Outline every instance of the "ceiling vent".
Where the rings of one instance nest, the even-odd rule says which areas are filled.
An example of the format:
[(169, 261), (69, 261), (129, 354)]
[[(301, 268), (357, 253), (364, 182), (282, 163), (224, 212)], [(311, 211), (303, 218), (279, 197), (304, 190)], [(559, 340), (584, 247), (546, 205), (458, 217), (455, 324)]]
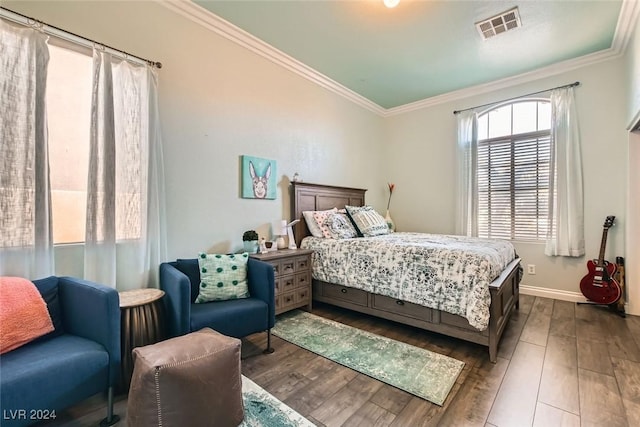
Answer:
[(517, 7), (514, 8), (487, 19), (476, 23), (475, 25), (483, 39), (486, 40), (501, 33), (520, 27), (521, 27), (521, 22)]

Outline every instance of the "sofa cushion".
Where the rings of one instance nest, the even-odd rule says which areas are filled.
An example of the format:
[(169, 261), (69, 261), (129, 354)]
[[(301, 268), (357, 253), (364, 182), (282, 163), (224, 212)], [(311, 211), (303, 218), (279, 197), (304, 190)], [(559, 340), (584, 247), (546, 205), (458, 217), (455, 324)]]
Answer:
[(199, 293), (200, 276), (198, 260), (194, 258), (192, 259), (177, 259), (176, 264), (176, 268), (183, 273), (189, 278), (191, 286), (191, 302), (194, 303)]
[(250, 334), (266, 330), (268, 322), (267, 321), (269, 314), (268, 305), (262, 300), (255, 298), (246, 298), (246, 299), (212, 302), (204, 304), (191, 304), (190, 330), (195, 331), (208, 327), (213, 329), (225, 335), (240, 338)]
[(0, 354), (4, 354), (20, 347), (54, 330), (53, 324), (49, 315), (46, 304), (35, 285), (27, 279), (16, 277), (0, 277), (0, 326)]
[(198, 303), (204, 303), (212, 301), (221, 301), (234, 299), (249, 298), (249, 293), (247, 279), (247, 269), (248, 253), (223, 255), (224, 254), (207, 254), (201, 253), (198, 258), (200, 270), (200, 285), (199, 294), (195, 302)]
[(58, 277), (54, 276), (51, 276), (46, 278), (33, 281), (43, 298), (45, 302), (55, 330), (40, 338), (41, 339), (49, 338), (62, 335), (64, 333), (62, 311), (60, 301), (58, 294)]
[(68, 334), (64, 334), (54, 339), (36, 341), (0, 356), (0, 370), (2, 374), (2, 410), (25, 409), (29, 414), (29, 410), (59, 410), (74, 404), (80, 399), (107, 389), (109, 377), (109, 355), (103, 346), (92, 340)]

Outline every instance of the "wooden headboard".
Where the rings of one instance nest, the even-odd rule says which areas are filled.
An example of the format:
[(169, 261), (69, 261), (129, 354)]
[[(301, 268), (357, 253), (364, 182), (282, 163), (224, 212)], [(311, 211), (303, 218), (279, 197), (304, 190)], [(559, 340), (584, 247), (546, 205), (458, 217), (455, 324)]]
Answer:
[(365, 195), (366, 189), (362, 189), (324, 185), (308, 183), (291, 182), (291, 198), (292, 220), (300, 218), (300, 222), (294, 226), (294, 235), (298, 248), (303, 238), (309, 236), (310, 234), (303, 216), (302, 212), (307, 211), (326, 210), (334, 208), (343, 209), (346, 205), (357, 206), (363, 206), (365, 201)]

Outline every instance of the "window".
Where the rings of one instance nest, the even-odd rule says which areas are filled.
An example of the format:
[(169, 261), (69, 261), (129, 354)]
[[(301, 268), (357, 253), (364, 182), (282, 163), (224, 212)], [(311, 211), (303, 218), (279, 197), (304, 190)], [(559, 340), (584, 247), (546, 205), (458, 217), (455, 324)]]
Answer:
[[(87, 213), (87, 190), (90, 149), (90, 136), (93, 60), (90, 50), (68, 46), (66, 42), (53, 39), (55, 44), (49, 43), (49, 62), (47, 78), (47, 98), (48, 142), (51, 189), (53, 243), (58, 244), (84, 242)], [(140, 136), (133, 127), (126, 130), (126, 135), (117, 134), (117, 165), (130, 165), (116, 170), (116, 240), (138, 239), (141, 235), (140, 212), (140, 186), (143, 178), (138, 167), (132, 165), (141, 165)], [(127, 117), (132, 117), (140, 111), (133, 108), (126, 111)], [(117, 70), (113, 72), (115, 80), (121, 77)], [(120, 103), (117, 108), (126, 109), (128, 104)], [(116, 130), (120, 128), (116, 122)]]
[(85, 236), (90, 128), (92, 71), (92, 55), (49, 44), (49, 63), (47, 75), (47, 99), (48, 143), (51, 190), (53, 244), (84, 242)]
[(527, 99), (500, 105), (478, 116), (477, 185), (478, 191), (478, 233), (480, 237), (528, 241), (538, 241), (546, 239), (548, 221), (549, 201), (550, 157), (550, 132), (551, 110), (549, 100)]

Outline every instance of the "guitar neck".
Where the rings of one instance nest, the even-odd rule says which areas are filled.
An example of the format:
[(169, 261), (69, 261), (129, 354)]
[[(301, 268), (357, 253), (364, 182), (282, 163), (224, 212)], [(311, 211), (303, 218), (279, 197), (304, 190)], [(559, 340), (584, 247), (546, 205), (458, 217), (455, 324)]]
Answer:
[(598, 266), (602, 266), (604, 265), (605, 253), (606, 244), (608, 232), (608, 228), (604, 228), (603, 231), (598, 261)]

